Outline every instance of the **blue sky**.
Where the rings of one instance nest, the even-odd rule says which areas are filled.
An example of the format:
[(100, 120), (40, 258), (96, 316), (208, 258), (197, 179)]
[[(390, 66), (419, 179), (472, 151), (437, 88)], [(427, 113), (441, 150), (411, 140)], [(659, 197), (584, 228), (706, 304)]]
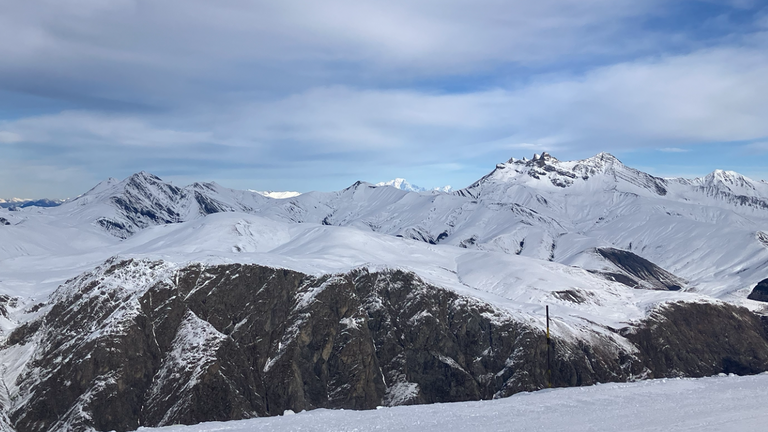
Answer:
[(240, 1), (168, 0), (164, 1), (90, 0), (21, 2), (0, 0), (0, 197), (65, 197), (78, 195), (106, 177), (122, 178), (143, 169), (178, 184), (214, 180), (228, 187), (270, 190), (338, 190), (358, 180), (377, 182), (401, 176), (418, 185), (464, 187), (491, 170), (496, 163), (546, 150), (560, 159), (582, 159), (607, 150), (627, 164), (660, 176), (699, 176), (718, 168), (735, 170), (759, 180), (768, 178), (768, 2), (754, 0), (633, 1), (621, 0), (410, 0)]

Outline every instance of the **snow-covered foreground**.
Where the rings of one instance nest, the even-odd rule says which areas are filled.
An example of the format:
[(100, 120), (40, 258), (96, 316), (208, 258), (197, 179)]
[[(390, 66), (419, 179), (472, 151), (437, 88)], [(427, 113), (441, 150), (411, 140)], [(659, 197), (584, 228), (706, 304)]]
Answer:
[(272, 431), (421, 431), (425, 432), (462, 431), (626, 431), (765, 431), (768, 427), (768, 411), (764, 408), (768, 395), (768, 372), (754, 377), (723, 376), (697, 379), (666, 379), (616, 384), (604, 384), (588, 387), (546, 390), (533, 393), (523, 393), (508, 398), (489, 401), (384, 408), (373, 411), (316, 410), (293, 415), (228, 422), (214, 422), (191, 426), (176, 426), (160, 428), (140, 428), (144, 432), (204, 432), (225, 431), (229, 432)]

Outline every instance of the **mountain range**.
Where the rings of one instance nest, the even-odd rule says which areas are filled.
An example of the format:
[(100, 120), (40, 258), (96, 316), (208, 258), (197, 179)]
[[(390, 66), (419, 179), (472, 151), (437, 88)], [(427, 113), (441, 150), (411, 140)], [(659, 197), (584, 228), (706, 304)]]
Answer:
[(54, 207), (62, 204), (65, 200), (36, 199), (28, 199), (12, 198), (8, 200), (0, 199), (0, 208), (21, 208), (34, 206), (41, 207)]
[[(768, 296), (768, 184), (728, 171), (716, 171), (700, 179), (659, 178), (627, 166), (606, 152), (580, 161), (561, 161), (546, 153), (527, 159), (509, 159), (470, 186), (456, 191), (410, 191), (404, 181), (388, 185), (357, 182), (343, 190), (274, 197), (264, 193), (229, 189), (212, 182), (178, 187), (144, 171), (122, 180), (109, 179), (58, 207), (0, 210), (0, 329), (6, 342), (0, 352), (5, 390), (0, 396), (0, 430), (131, 430), (139, 427), (246, 418), (321, 407), (365, 409), (377, 406), (487, 399), (543, 388), (550, 376), (555, 387), (650, 378), (768, 371)], [(554, 365), (547, 373), (544, 306), (551, 309)]]

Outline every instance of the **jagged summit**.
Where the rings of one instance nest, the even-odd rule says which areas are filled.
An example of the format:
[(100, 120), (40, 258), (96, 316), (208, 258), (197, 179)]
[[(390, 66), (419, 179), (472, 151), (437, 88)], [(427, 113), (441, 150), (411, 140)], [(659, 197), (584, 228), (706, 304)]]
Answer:
[(499, 164), (494, 171), (479, 181), (467, 188), (472, 196), (477, 196), (481, 193), (478, 189), (490, 184), (498, 183), (523, 185), (540, 190), (558, 189), (617, 190), (633, 193), (660, 195), (666, 195), (665, 180), (626, 166), (617, 158), (609, 153), (603, 152), (589, 158), (575, 161), (562, 161), (544, 151), (541, 155), (535, 154), (532, 159), (511, 159), (507, 163)]

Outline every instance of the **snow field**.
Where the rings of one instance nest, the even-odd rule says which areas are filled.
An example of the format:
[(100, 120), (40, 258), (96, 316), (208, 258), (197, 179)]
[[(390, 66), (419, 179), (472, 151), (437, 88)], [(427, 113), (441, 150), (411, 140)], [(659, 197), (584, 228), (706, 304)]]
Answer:
[(568, 431), (679, 432), (688, 431), (707, 432), (726, 431), (755, 432), (768, 430), (768, 411), (764, 408), (768, 395), (768, 372), (755, 376), (723, 376), (695, 379), (665, 379), (616, 384), (612, 383), (586, 387), (545, 390), (532, 393), (522, 393), (507, 398), (487, 401), (393, 407), (369, 411), (327, 410), (323, 409), (276, 417), (261, 418), (238, 421), (205, 423), (193, 426), (178, 426), (138, 429), (147, 432), (298, 432), (417, 431), (421, 432), (474, 431), (491, 432), (527, 431)]

